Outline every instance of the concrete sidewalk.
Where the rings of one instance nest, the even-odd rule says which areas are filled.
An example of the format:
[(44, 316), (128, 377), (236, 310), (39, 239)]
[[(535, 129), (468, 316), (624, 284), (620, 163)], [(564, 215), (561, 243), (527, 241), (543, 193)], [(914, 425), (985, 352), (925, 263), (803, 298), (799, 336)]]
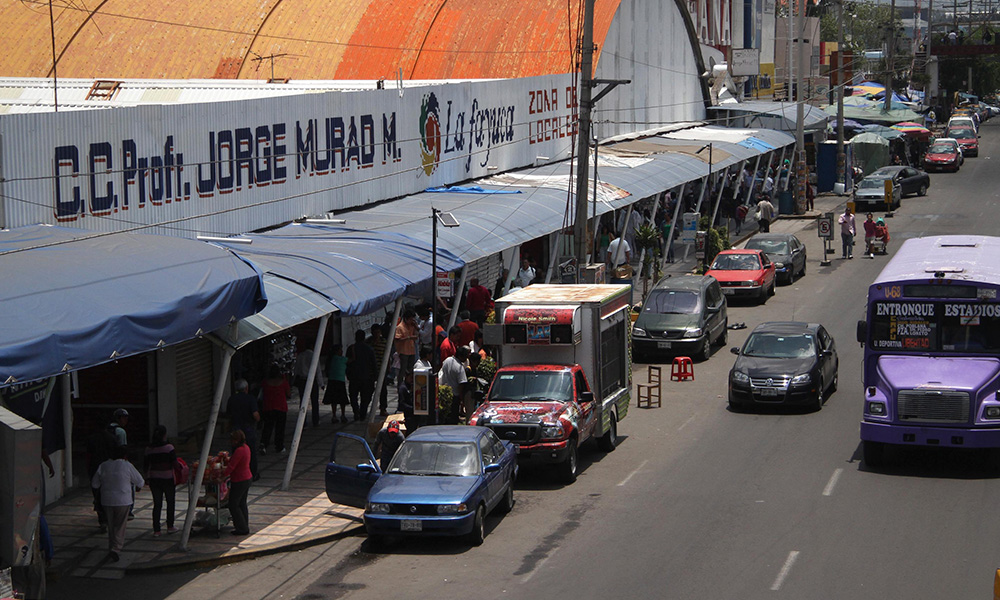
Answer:
[[(118, 579), (126, 573), (204, 567), (228, 563), (263, 555), (294, 550), (363, 532), (362, 511), (331, 503), (327, 498), (324, 485), (325, 469), (335, 432), (345, 431), (364, 436), (364, 423), (330, 424), (330, 407), (322, 406), (323, 423), (318, 427), (305, 426), (289, 490), (280, 490), (288, 455), (270, 452), (260, 458), (261, 479), (252, 485), (248, 500), (251, 535), (240, 537), (231, 536), (232, 524), (223, 527), (219, 537), (214, 530), (193, 528), (187, 553), (180, 548), (181, 531), (168, 535), (165, 516), (161, 519), (162, 535), (154, 538), (152, 528), (152, 499), (148, 486), (135, 495), (135, 520), (128, 522), (126, 541), (118, 563), (108, 561), (108, 535), (99, 531), (89, 488), (75, 490), (45, 511), (55, 548), (55, 555), (49, 570), (50, 575)], [(182, 530), (188, 504), (189, 485), (178, 486), (175, 525)], [(291, 434), (298, 411), (296, 402), (290, 402), (285, 446), (291, 445)], [(228, 450), (228, 435), (216, 435), (212, 451)], [(180, 451), (179, 455), (191, 465), (197, 458), (197, 452)], [(390, 389), (390, 407), (395, 406), (395, 392)], [(198, 495), (204, 495), (204, 488), (199, 486)]]

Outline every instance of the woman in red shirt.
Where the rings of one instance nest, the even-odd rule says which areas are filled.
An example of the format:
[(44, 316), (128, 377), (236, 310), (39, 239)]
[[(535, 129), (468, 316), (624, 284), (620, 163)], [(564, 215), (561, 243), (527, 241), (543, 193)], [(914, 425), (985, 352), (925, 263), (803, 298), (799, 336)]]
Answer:
[(230, 487), (228, 504), (234, 525), (232, 535), (249, 535), (247, 497), (252, 481), (252, 474), (250, 468), (250, 452), (243, 430), (237, 429), (231, 433), (232, 454), (223, 475), (230, 478)]
[(287, 401), (290, 396), (291, 387), (277, 365), (270, 365), (268, 375), (261, 385), (263, 417), (263, 430), (261, 440), (261, 454), (266, 454), (266, 448), (270, 442), (273, 430), (276, 452), (280, 453), (284, 451), (284, 437), (288, 407)]

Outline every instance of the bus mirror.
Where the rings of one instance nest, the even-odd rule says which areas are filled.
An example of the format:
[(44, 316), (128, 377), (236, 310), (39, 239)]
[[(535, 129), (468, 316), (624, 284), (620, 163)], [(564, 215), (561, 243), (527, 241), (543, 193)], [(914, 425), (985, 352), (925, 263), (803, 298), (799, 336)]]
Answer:
[(862, 346), (865, 344), (867, 337), (867, 323), (863, 320), (859, 320), (857, 324), (857, 340)]

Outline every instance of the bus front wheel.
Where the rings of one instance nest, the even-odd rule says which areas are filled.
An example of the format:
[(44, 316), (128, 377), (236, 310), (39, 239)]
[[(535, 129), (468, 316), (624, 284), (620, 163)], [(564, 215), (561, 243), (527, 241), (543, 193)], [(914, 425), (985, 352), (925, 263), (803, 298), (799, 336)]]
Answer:
[(863, 454), (865, 463), (868, 467), (875, 468), (881, 467), (884, 463), (885, 444), (881, 442), (867, 441), (863, 441)]

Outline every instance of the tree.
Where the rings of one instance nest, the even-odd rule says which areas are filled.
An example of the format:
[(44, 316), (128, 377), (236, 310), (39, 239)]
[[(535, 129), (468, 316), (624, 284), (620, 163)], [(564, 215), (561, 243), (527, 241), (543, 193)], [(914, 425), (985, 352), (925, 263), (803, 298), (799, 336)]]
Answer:
[[(844, 29), (845, 49), (860, 53), (866, 50), (874, 50), (881, 49), (885, 42), (891, 14), (890, 6), (871, 2), (845, 2), (844, 9)], [(826, 11), (821, 15), (821, 40), (826, 41), (838, 41), (838, 12), (831, 3)], [(897, 18), (893, 24), (893, 28), (901, 26), (901, 21)]]

